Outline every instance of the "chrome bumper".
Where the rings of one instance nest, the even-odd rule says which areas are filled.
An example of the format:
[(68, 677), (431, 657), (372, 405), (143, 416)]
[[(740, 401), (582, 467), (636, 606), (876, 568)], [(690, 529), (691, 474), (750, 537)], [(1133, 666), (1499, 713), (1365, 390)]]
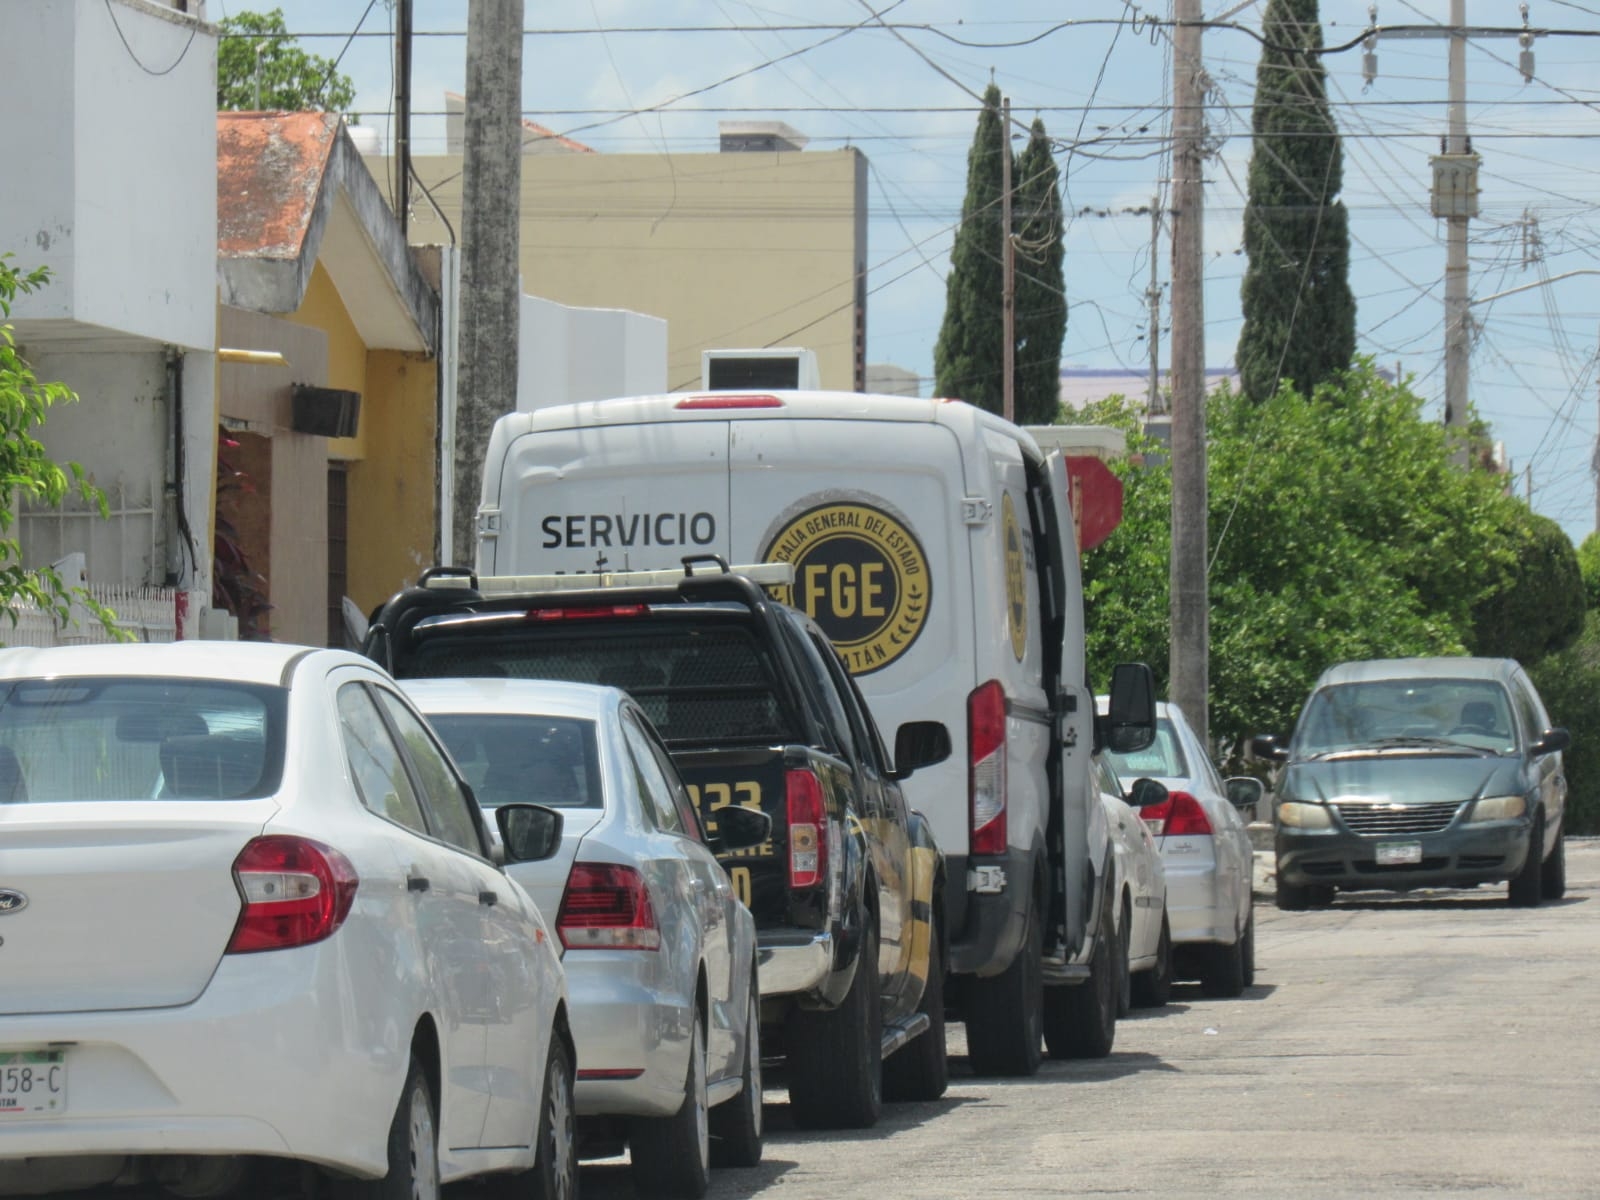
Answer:
[(823, 984), (833, 970), (834, 946), (832, 933), (800, 933), (763, 933), (760, 938), (758, 961), (758, 980), (762, 996), (774, 996), (814, 990)]

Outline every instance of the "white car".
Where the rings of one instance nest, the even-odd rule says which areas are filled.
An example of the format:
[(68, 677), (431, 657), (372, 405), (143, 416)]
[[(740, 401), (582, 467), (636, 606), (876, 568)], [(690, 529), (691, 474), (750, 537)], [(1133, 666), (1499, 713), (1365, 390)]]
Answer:
[(1169, 791), (1166, 801), (1139, 810), (1155, 836), (1165, 864), (1176, 979), (1198, 979), (1206, 996), (1235, 997), (1253, 983), (1255, 968), (1253, 905), (1253, 850), (1244, 816), (1230, 799), (1230, 785), (1237, 786), (1242, 807), (1261, 795), (1261, 784), (1253, 779), (1223, 781), (1177, 704), (1159, 702), (1156, 739), (1146, 750), (1127, 754), (1105, 753), (1132, 790), (1140, 778), (1154, 779)]
[(9, 781), (0, 823), (0, 1194), (154, 1181), (181, 1195), (224, 1195), (247, 1178), (285, 1177), (273, 1195), (298, 1186), (306, 1163), (347, 1195), (436, 1198), (442, 1183), (490, 1173), (528, 1172), (531, 1195), (571, 1197), (577, 1184), (572, 1097), (573, 1056), (564, 978), (553, 937), (527, 893), (491, 861), (491, 839), (445, 751), (390, 676), (354, 653), (259, 643), (187, 643), (0, 650), (0, 760)]
[(507, 868), (556, 920), (572, 1002), (572, 1027), (581, 1066), (576, 1079), (581, 1155), (613, 1155), (628, 1143), (636, 1189), (646, 1194), (698, 1197), (706, 1190), (710, 1165), (756, 1166), (762, 1151), (760, 1010), (755, 923), (713, 852), (760, 845), (771, 833), (766, 814), (737, 806), (717, 811), (716, 835), (709, 840), (669, 754), (640, 706), (618, 688), (530, 679), (408, 679), (403, 685), (448, 746), (485, 808), (525, 800), (558, 808), (565, 820), (561, 847), (553, 857)]
[(1120, 898), (1115, 917), (1118, 940), (1125, 959), (1119, 982), (1118, 1015), (1125, 1015), (1131, 1007), (1161, 1007), (1169, 1001), (1172, 981), (1172, 943), (1167, 907), (1167, 884), (1164, 863), (1152, 832), (1103, 753), (1095, 759), (1101, 802), (1112, 837), (1116, 877), (1114, 894)]

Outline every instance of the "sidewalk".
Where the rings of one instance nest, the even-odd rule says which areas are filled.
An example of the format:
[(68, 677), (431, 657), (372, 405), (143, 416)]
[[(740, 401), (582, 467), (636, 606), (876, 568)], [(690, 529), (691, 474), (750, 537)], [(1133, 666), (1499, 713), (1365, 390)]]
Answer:
[(1257, 899), (1272, 900), (1276, 895), (1275, 872), (1274, 827), (1271, 823), (1254, 822), (1249, 825), (1251, 841), (1255, 848), (1253, 874), (1253, 891)]

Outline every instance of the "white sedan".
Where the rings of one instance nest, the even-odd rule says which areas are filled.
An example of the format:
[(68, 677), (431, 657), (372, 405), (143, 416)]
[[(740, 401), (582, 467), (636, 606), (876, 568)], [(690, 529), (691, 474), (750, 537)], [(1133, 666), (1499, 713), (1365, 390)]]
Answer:
[(1223, 782), (1201, 742), (1176, 704), (1161, 701), (1157, 707), (1157, 736), (1149, 748), (1133, 754), (1106, 753), (1125, 782), (1150, 777), (1168, 790), (1166, 802), (1140, 809), (1158, 843), (1166, 869), (1175, 979), (1198, 979), (1206, 996), (1235, 997), (1253, 983), (1255, 968), (1253, 905), (1253, 850), (1244, 816), (1230, 799), (1230, 785), (1238, 786), (1241, 806), (1262, 794), (1260, 782), (1244, 778)]
[(1114, 844), (1115, 894), (1119, 899), (1114, 923), (1125, 962), (1119, 981), (1118, 1015), (1125, 1015), (1132, 1006), (1161, 1007), (1169, 1001), (1172, 981), (1172, 943), (1167, 907), (1167, 882), (1164, 864), (1153, 834), (1135, 804), (1148, 794), (1145, 789), (1129, 794), (1103, 754), (1095, 759), (1102, 806)]
[[(491, 861), (491, 839), (446, 753), (389, 675), (356, 654), (266, 643), (188, 643), (0, 650), (0, 761), (10, 782), (0, 820), (0, 1194), (155, 1181), (182, 1195), (224, 1195), (252, 1177), (281, 1177), (280, 1195), (313, 1172), (339, 1193), (384, 1199), (437, 1197), (442, 1183), (490, 1173), (526, 1172), (531, 1195), (571, 1197), (577, 1188), (571, 1089), (574, 1063), (563, 972), (551, 934), (527, 893)], [(560, 821), (545, 813), (547, 838), (513, 838), (525, 852), (552, 851)]]
[(508, 868), (547, 913), (555, 913), (572, 1002), (572, 1026), (580, 1063), (576, 1095), (582, 1156), (611, 1155), (629, 1145), (636, 1189), (646, 1194), (696, 1197), (705, 1193), (710, 1165), (754, 1166), (762, 1155), (762, 1110), (759, 1003), (754, 922), (713, 852), (760, 845), (771, 833), (767, 815), (737, 806), (719, 811), (715, 838), (708, 839), (676, 768), (645, 713), (626, 693), (612, 687), (520, 679), (406, 679), (404, 686), (448, 746), (485, 808), (526, 801), (558, 808), (564, 819), (563, 844), (553, 857)]

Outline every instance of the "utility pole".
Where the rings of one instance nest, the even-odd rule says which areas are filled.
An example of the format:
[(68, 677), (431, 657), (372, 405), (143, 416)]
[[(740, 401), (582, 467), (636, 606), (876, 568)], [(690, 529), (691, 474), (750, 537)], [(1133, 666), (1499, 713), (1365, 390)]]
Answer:
[(1172, 478), (1170, 588), (1170, 693), (1208, 747), (1209, 643), (1208, 546), (1203, 280), (1203, 154), (1205, 78), (1201, 55), (1201, 0), (1175, 0), (1173, 43), (1172, 257), (1171, 448)]
[(396, 198), (397, 215), (403, 237), (407, 234), (409, 221), (411, 156), (410, 133), (412, 43), (413, 39), (413, 0), (399, 0), (397, 18), (396, 51), (396, 130), (395, 155), (398, 167)]
[(1012, 178), (1010, 141), (1011, 125), (1009, 98), (1002, 98), (1001, 114), (1002, 188), (1001, 218), (1003, 286), (1002, 290), (1003, 340), (1002, 356), (1003, 386), (1003, 417), (1008, 421), (1014, 421), (1015, 281), (1014, 244), (1012, 233)]
[(1468, 312), (1469, 294), (1469, 220), (1478, 214), (1478, 156), (1472, 151), (1466, 128), (1465, 29), (1465, 0), (1451, 0), (1449, 45), (1448, 132), (1442, 153), (1432, 159), (1433, 173), (1432, 215), (1446, 221), (1447, 249), (1445, 276), (1445, 423), (1454, 440), (1453, 456), (1460, 466), (1467, 463), (1470, 333)]
[(472, 566), (476, 551), (476, 514), (480, 498), (483, 459), (494, 421), (516, 406), (518, 369), (521, 142), (522, 0), (476, 0), (468, 6), (466, 97), (463, 156), (459, 365), (454, 452), (454, 490), (450, 515), (455, 560)]
[(1166, 410), (1159, 388), (1159, 367), (1161, 292), (1158, 280), (1158, 254), (1161, 220), (1160, 198), (1158, 194), (1151, 202), (1151, 225), (1150, 276), (1146, 293), (1149, 315), (1149, 375), (1147, 405), (1147, 417), (1163, 414)]

